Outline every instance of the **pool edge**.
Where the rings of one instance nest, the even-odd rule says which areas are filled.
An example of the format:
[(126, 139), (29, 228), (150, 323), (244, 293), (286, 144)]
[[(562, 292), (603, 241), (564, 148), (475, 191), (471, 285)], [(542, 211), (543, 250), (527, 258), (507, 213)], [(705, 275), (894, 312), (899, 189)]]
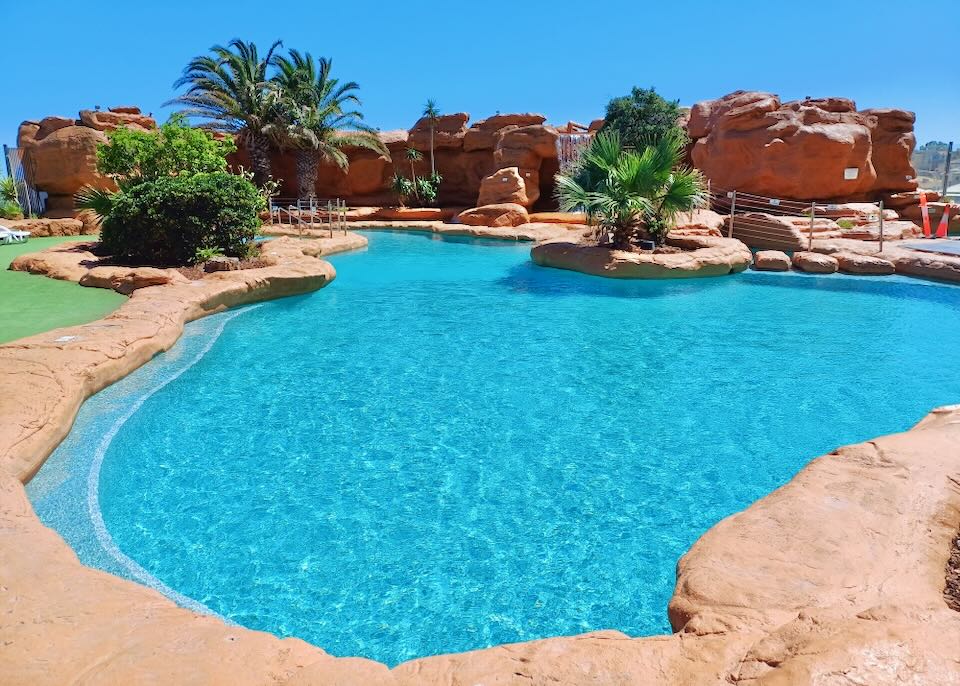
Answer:
[[(49, 332), (0, 347), (0, 378), (8, 392), (0, 402), (1, 422), (22, 421), (10, 408), (48, 412), (49, 420), (34, 419), (34, 437), (4, 448), (0, 486), (0, 558), (3, 562), (0, 632), (11, 639), (0, 651), (5, 669), (19, 683), (65, 683), (81, 677), (92, 683), (132, 682), (146, 678), (169, 683), (356, 683), (361, 684), (527, 683), (537, 679), (573, 683), (760, 683), (778, 678), (801, 683), (850, 665), (880, 684), (885, 677), (910, 675), (936, 683), (960, 680), (960, 668), (950, 650), (960, 642), (960, 614), (949, 610), (941, 597), (949, 543), (960, 525), (960, 489), (955, 480), (960, 468), (960, 407), (940, 408), (911, 430), (840, 449), (811, 462), (786, 485), (708, 530), (679, 561), (677, 586), (669, 608), (676, 635), (633, 639), (613, 630), (413, 660), (393, 669), (363, 658), (335, 658), (306, 643), (228, 625), (215, 618), (194, 614), (148, 588), (82, 565), (59, 535), (40, 524), (22, 488), (68, 431), (83, 400), (172, 346), (188, 321), (238, 305), (315, 290), (334, 278), (333, 267), (299, 252), (276, 267), (227, 274), (205, 286), (171, 285), (142, 289), (110, 317), (56, 333), (89, 337), (56, 343)], [(63, 358), (59, 374), (29, 356), (30, 350)], [(50, 408), (37, 390), (46, 381), (64, 396)], [(890, 658), (886, 664), (875, 665), (878, 649)], [(9, 372), (6, 366), (19, 360), (25, 365)]]

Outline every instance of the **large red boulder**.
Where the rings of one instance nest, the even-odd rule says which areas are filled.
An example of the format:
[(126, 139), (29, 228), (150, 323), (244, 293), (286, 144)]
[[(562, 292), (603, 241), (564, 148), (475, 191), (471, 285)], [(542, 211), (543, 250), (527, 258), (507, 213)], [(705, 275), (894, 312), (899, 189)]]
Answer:
[(915, 177), (916, 172), (912, 165), (911, 158), (916, 142), (914, 131), (915, 113), (894, 109), (868, 109), (860, 113), (866, 116), (871, 131), (873, 147), (872, 158), (877, 174), (875, 189), (887, 192), (901, 192), (917, 190), (918, 185)]
[(782, 103), (778, 96), (770, 93), (738, 91), (718, 99), (697, 103), (691, 110), (686, 130), (694, 142), (691, 154), (692, 161), (716, 187), (778, 198), (801, 200), (871, 198), (883, 191), (910, 190), (916, 186), (907, 177), (913, 175), (910, 157), (913, 145), (912, 114), (896, 110), (869, 110), (859, 113), (854, 102), (845, 98), (824, 98)]
[(156, 122), (150, 117), (143, 115), (138, 108), (126, 106), (103, 111), (83, 110), (77, 120), (56, 116), (46, 117), (39, 122), (27, 121), (22, 123), (18, 132), (18, 145), (23, 151), (31, 182), (37, 189), (48, 193), (47, 216), (68, 217), (75, 215), (73, 195), (86, 186), (105, 189), (117, 188), (112, 180), (96, 172), (96, 146), (107, 141), (105, 132), (123, 126), (144, 130), (156, 128)]
[(498, 114), (476, 122), (467, 130), (464, 139), (464, 151), (495, 149), (499, 135), (506, 130), (525, 126), (540, 125), (545, 122), (545, 117), (538, 114), (525, 113), (521, 114)]
[(515, 227), (529, 222), (529, 216), (524, 206), (513, 203), (503, 203), (483, 206), (466, 210), (457, 215), (458, 223), (474, 226), (505, 227)]
[(138, 108), (132, 107), (110, 108), (108, 111), (80, 110), (80, 121), (84, 126), (101, 131), (108, 131), (123, 126), (135, 129), (148, 130), (156, 128), (156, 121), (151, 117), (142, 114)]
[[(469, 119), (469, 113), (453, 113), (439, 116), (433, 123), (433, 141), (435, 150), (441, 148), (462, 149), (464, 136), (467, 130), (466, 124)], [(409, 146), (422, 151), (428, 151), (430, 147), (431, 135), (431, 121), (424, 116), (410, 129), (408, 141)]]
[(96, 173), (96, 149), (98, 144), (106, 142), (106, 135), (101, 131), (84, 126), (72, 125), (55, 128), (44, 136), (38, 135), (45, 130), (40, 126), (32, 127), (25, 124), (20, 127), (18, 146), (24, 150), (33, 185), (40, 190), (52, 195), (71, 196), (87, 185), (102, 188), (114, 188), (113, 181)]
[(505, 203), (515, 203), (529, 208), (531, 204), (527, 196), (524, 181), (517, 167), (508, 167), (484, 178), (481, 182), (478, 201), (478, 206)]

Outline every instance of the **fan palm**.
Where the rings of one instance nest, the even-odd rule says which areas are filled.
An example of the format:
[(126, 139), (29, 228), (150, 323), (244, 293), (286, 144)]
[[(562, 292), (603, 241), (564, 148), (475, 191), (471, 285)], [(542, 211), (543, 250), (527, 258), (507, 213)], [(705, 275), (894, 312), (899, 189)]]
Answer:
[(330, 161), (345, 172), (349, 167), (349, 160), (344, 150), (351, 147), (366, 148), (387, 156), (388, 151), (373, 128), (365, 124), (361, 113), (353, 107), (361, 104), (356, 92), (360, 86), (352, 81), (341, 84), (338, 79), (331, 77), (332, 61), (323, 57), (315, 61), (310, 54), (291, 49), (289, 57), (278, 55), (271, 60), (278, 70), (272, 80), (283, 94), (285, 117), (284, 144), (295, 149), (299, 197), (313, 197), (316, 193), (316, 181), (321, 160)]
[(193, 58), (175, 84), (175, 88), (187, 87), (186, 92), (165, 104), (183, 105), (182, 114), (205, 120), (202, 126), (207, 129), (236, 135), (249, 152), (255, 182), (260, 186), (267, 181), (271, 174), (270, 146), (281, 138), (283, 125), (280, 90), (267, 78), (267, 72), (280, 41), (275, 41), (261, 58), (255, 43), (233, 39), (227, 46), (215, 45), (210, 49), (211, 55), (203, 55)]
[(646, 237), (661, 242), (672, 227), (678, 212), (693, 210), (702, 200), (704, 191), (701, 172), (681, 165), (684, 147), (684, 139), (677, 135), (669, 135), (649, 144), (642, 151), (624, 150), (617, 132), (600, 132), (584, 154), (575, 175), (556, 175), (557, 198), (563, 211), (583, 209), (591, 224), (597, 227), (601, 242), (610, 242), (616, 248), (629, 249), (635, 237)]
[(430, 147), (431, 177), (436, 176), (434, 145), (435, 127), (440, 114), (436, 102), (432, 99), (428, 99), (426, 103), (422, 114), (428, 121), (430, 129)]

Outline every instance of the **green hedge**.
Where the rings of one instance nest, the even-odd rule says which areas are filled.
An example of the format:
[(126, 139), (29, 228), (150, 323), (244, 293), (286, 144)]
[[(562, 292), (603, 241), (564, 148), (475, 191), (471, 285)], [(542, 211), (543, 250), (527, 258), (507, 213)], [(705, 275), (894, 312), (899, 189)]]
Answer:
[(250, 253), (257, 230), (260, 226), (259, 212), (266, 206), (263, 198), (254, 185), (245, 178), (224, 172), (215, 172), (163, 178), (142, 182), (116, 195), (108, 216), (104, 219), (101, 231), (101, 244), (106, 252), (120, 259), (159, 266), (188, 264), (195, 261), (198, 250), (215, 249), (228, 256), (245, 257)]

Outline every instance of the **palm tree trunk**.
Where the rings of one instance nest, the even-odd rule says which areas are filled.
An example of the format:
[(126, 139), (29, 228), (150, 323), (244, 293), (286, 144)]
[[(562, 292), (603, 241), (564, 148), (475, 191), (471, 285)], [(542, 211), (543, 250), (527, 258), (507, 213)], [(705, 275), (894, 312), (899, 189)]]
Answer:
[(271, 177), (270, 144), (267, 137), (259, 134), (250, 134), (247, 139), (247, 146), (252, 168), (254, 182), (257, 186), (261, 186), (267, 182)]
[(311, 148), (309, 149), (298, 149), (296, 152), (296, 169), (298, 181), (298, 197), (304, 199), (316, 197), (316, 183), (318, 174), (319, 162), (319, 158), (316, 151)]
[(430, 147), (431, 169), (431, 177), (434, 177), (436, 174), (435, 164), (434, 145), (434, 127), (431, 123), (430, 132)]
[(417, 200), (419, 204), (420, 201), (419, 196), (419, 190), (417, 186), (417, 178), (415, 174), (414, 166), (414, 162), (411, 158), (410, 162), (411, 170), (411, 180), (413, 187), (414, 196)]

